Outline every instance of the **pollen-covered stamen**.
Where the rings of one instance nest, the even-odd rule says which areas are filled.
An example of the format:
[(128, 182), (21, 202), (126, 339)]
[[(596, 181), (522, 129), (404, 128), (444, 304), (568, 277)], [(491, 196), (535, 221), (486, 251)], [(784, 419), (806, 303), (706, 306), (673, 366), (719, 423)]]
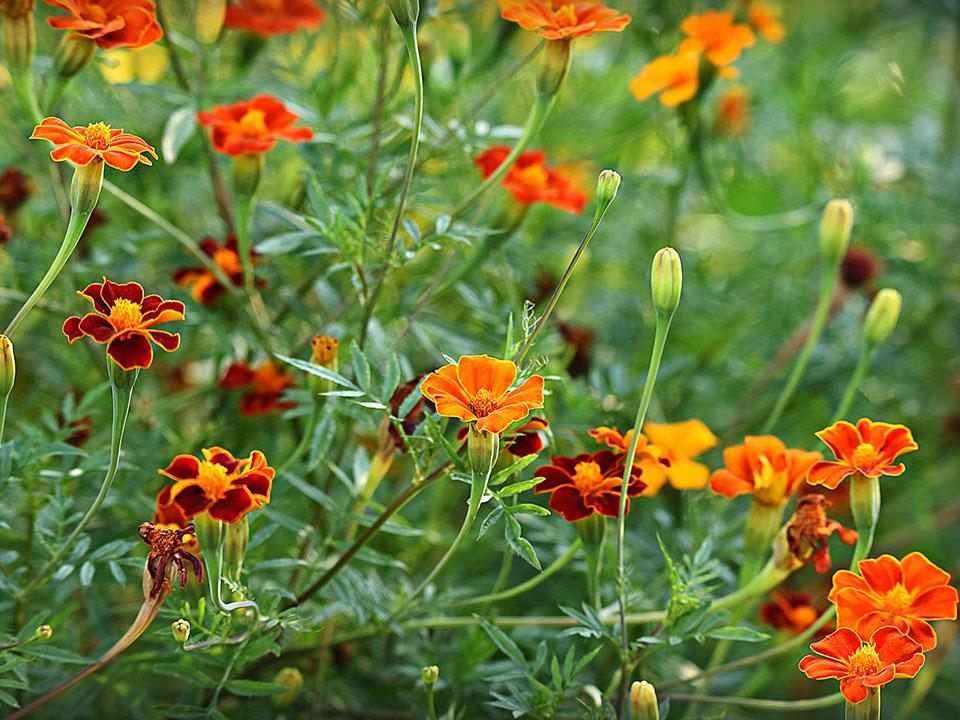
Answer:
[(249, 109), (239, 121), (240, 128), (243, 134), (249, 137), (255, 137), (268, 133), (265, 121), (265, 112), (254, 109)]
[(109, 148), (111, 132), (110, 127), (102, 122), (93, 124), (89, 124), (84, 132), (84, 140), (86, 145), (95, 150), (106, 150)]
[(197, 475), (197, 480), (207, 497), (215, 501), (220, 500), (226, 492), (230, 489), (231, 485), (227, 470), (224, 466), (206, 460), (200, 462)]
[(596, 490), (602, 485), (604, 478), (600, 465), (597, 462), (591, 461), (577, 463), (574, 469), (573, 482), (582, 494), (588, 494)]
[(139, 327), (142, 323), (142, 312), (140, 304), (124, 298), (119, 298), (110, 309), (109, 320), (117, 332), (121, 332)]
[(871, 443), (861, 443), (854, 451), (852, 458), (853, 465), (858, 468), (871, 468), (875, 466), (879, 463), (879, 454), (876, 448)]
[(852, 670), (855, 675), (862, 676), (872, 675), (882, 670), (884, 666), (873, 644), (865, 644), (851, 655), (849, 659), (849, 663)]
[(905, 588), (903, 584), (898, 583), (889, 591), (885, 595), (883, 601), (884, 608), (892, 615), (901, 615), (905, 611), (911, 607), (913, 598), (912, 593)]
[(497, 399), (491, 392), (481, 387), (469, 402), (469, 408), (477, 418), (483, 418), (495, 411), (499, 406)]
[(564, 3), (557, 8), (555, 12), (555, 19), (557, 24), (561, 26), (572, 26), (577, 24), (577, 14), (575, 6), (573, 3)]

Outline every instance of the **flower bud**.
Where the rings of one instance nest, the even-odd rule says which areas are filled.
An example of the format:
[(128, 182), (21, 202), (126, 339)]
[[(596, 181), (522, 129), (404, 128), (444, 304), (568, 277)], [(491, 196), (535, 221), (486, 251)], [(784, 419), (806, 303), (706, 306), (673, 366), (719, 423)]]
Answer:
[(304, 681), (302, 673), (296, 668), (292, 667), (283, 667), (276, 675), (273, 680), (273, 683), (287, 689), (285, 692), (272, 696), (271, 701), (274, 707), (281, 708), (286, 707), (294, 703), (300, 695)]
[(9, 69), (15, 72), (29, 69), (33, 61), (35, 46), (35, 32), (32, 12), (28, 10), (25, 14), (20, 15), (4, 16), (2, 25), (3, 43), (5, 55)]
[(259, 186), (262, 168), (265, 161), (262, 153), (240, 155), (234, 158), (233, 167), (233, 185), (238, 196), (247, 199), (252, 198)]
[[(329, 336), (316, 335), (311, 342), (311, 363), (336, 373), (339, 369), (338, 350), (339, 343), (337, 339)], [(309, 379), (309, 385), (316, 394), (327, 392), (333, 389), (333, 383), (329, 380), (312, 374)]]
[(897, 290), (890, 288), (884, 288), (879, 291), (874, 298), (867, 312), (864, 322), (864, 331), (867, 342), (874, 345), (884, 342), (892, 333), (896, 326), (901, 311), (902, 299), (900, 294)]
[(474, 424), (470, 424), (468, 434), (468, 456), (472, 469), (479, 475), (485, 476), (495, 463), (499, 454), (499, 435), (485, 430), (478, 430)]
[(0, 0), (0, 15), (4, 20), (8, 20), (12, 18), (21, 17), (32, 12), (36, 0)]
[(679, 304), (682, 284), (682, 268), (679, 255), (673, 248), (667, 247), (658, 251), (653, 261), (651, 275), (651, 284), (653, 304), (658, 314), (672, 315)]
[(397, 24), (401, 27), (410, 27), (416, 24), (419, 16), (419, 0), (387, 0), (388, 4)]
[(196, 13), (196, 26), (198, 38), (201, 43), (209, 45), (215, 42), (219, 37), (223, 27), (226, 9), (226, 0), (199, 0)]
[(0, 399), (8, 397), (13, 387), (15, 380), (15, 357), (12, 343), (7, 336), (0, 334)]
[(537, 91), (541, 97), (549, 98), (556, 95), (566, 76), (570, 66), (571, 50), (571, 40), (551, 40), (547, 44), (540, 61), (537, 79)]
[(234, 581), (239, 583), (240, 577), (249, 540), (249, 525), (246, 515), (237, 521), (226, 525), (223, 550), (224, 570), (227, 577)]
[(659, 706), (654, 686), (646, 681), (632, 682), (630, 693), (631, 720), (659, 720)]
[(182, 647), (188, 640), (190, 635), (191, 627), (190, 623), (182, 618), (175, 621), (171, 624), (171, 629), (173, 637), (178, 644)]
[(421, 671), (421, 678), (424, 684), (428, 686), (434, 685), (438, 679), (440, 671), (439, 667), (435, 665), (425, 666)]
[(67, 33), (62, 38), (54, 58), (54, 69), (57, 76), (63, 80), (71, 78), (78, 74), (93, 58), (96, 48), (95, 42), (91, 39), (75, 33)]
[(847, 251), (853, 224), (853, 208), (851, 203), (844, 199), (832, 199), (827, 203), (822, 216), (820, 227), (820, 238), (821, 248), (826, 258), (832, 261), (839, 261)]
[(91, 215), (96, 206), (102, 186), (104, 166), (104, 161), (100, 158), (95, 158), (85, 165), (76, 165), (71, 185), (70, 202), (72, 209), (77, 213), (83, 215)]
[(35, 631), (35, 637), (39, 640), (45, 641), (50, 639), (53, 635), (53, 631), (51, 626), (47, 624), (41, 624)]
[(613, 202), (616, 197), (621, 181), (620, 175), (614, 170), (605, 169), (598, 175), (597, 192), (598, 205), (606, 206)]

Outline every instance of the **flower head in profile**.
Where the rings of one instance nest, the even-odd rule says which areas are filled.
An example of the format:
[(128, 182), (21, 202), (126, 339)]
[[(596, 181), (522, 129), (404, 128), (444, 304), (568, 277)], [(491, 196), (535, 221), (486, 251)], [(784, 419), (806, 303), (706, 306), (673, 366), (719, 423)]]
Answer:
[(841, 693), (849, 703), (858, 704), (868, 697), (868, 688), (881, 687), (896, 678), (913, 678), (924, 665), (924, 656), (919, 645), (894, 627), (882, 627), (870, 636), (869, 641), (865, 641), (855, 632), (847, 628), (840, 628), (822, 640), (812, 644), (811, 649), (823, 657), (809, 655), (800, 660), (799, 669), (813, 680), (839, 679)]
[(780, 43), (786, 36), (786, 30), (781, 20), (781, 9), (760, 0), (755, 0), (749, 4), (748, 13), (748, 23), (762, 38), (771, 43)]
[(547, 40), (571, 40), (578, 37), (585, 37), (597, 32), (621, 32), (629, 23), (632, 18), (593, 0), (498, 0), (502, 16), (505, 20), (516, 22), (522, 29), (535, 31)]
[(912, 552), (900, 560), (888, 555), (863, 560), (858, 564), (859, 574), (844, 569), (835, 573), (829, 599), (837, 605), (837, 627), (849, 627), (865, 638), (883, 626), (894, 626), (920, 644), (924, 652), (933, 649), (937, 643), (936, 635), (928, 620), (957, 620), (958, 591), (949, 584), (950, 575), (918, 552)]
[(829, 502), (822, 495), (810, 494), (799, 498), (795, 512), (781, 533), (781, 537), (785, 542), (778, 541), (775, 547), (775, 559), (780, 567), (792, 570), (798, 568), (807, 563), (812, 561), (817, 572), (823, 574), (829, 571), (831, 567), (828, 540), (835, 532), (846, 545), (856, 543), (857, 531), (846, 528), (836, 521), (828, 518), (826, 512)]
[(151, 581), (150, 587), (144, 590), (150, 599), (155, 599), (171, 591), (171, 574), (178, 578), (181, 589), (186, 587), (188, 576), (188, 562), (199, 584), (203, 579), (203, 563), (195, 554), (188, 551), (185, 546), (185, 538), (192, 535), (194, 529), (191, 524), (183, 528), (167, 528), (145, 522), (140, 525), (139, 532), (140, 537), (150, 548), (146, 569)]
[[(173, 281), (178, 287), (188, 288), (193, 299), (200, 303), (208, 306), (213, 304), (226, 290), (213, 273), (205, 267), (182, 267), (173, 272)], [(234, 286), (241, 287), (243, 283), (243, 277), (237, 241), (234, 235), (229, 235), (222, 245), (210, 236), (200, 241), (199, 246), (202, 252), (214, 262)], [(256, 256), (251, 248), (250, 253), (251, 260), (255, 262)], [(258, 279), (257, 284), (262, 286), (264, 282)]]
[(325, 18), (325, 11), (313, 0), (240, 0), (227, 5), (224, 21), (225, 28), (242, 29), (263, 37), (293, 33), (301, 29), (317, 30)]
[(834, 453), (835, 461), (819, 461), (810, 468), (807, 481), (812, 484), (834, 489), (848, 476), (858, 474), (870, 478), (901, 475), (906, 468), (902, 463), (894, 464), (895, 459), (902, 454), (919, 449), (910, 430), (906, 426), (874, 421), (862, 418), (855, 426), (845, 421), (838, 422), (816, 434)]
[(735, 62), (740, 56), (743, 50), (752, 46), (756, 41), (750, 26), (735, 23), (734, 16), (728, 12), (710, 11), (702, 14), (693, 14), (684, 19), (680, 26), (687, 38), (681, 41), (679, 48), (681, 53), (703, 53), (713, 66), (722, 67)]
[(486, 355), (474, 356), (461, 356), (456, 364), (449, 364), (429, 374), (422, 382), (420, 388), (425, 397), (435, 403), (437, 412), (440, 416), (455, 417), (464, 422), (474, 423), (478, 430), (499, 434), (515, 422), (522, 420), (528, 416), (532, 410), (543, 407), (543, 378), (535, 374), (515, 389), (510, 389), (516, 380), (517, 368), (513, 362), (492, 358)]
[(97, 159), (118, 170), (129, 171), (139, 163), (153, 165), (147, 154), (157, 158), (156, 150), (139, 137), (111, 127), (101, 122), (87, 125), (70, 127), (61, 119), (54, 117), (46, 117), (36, 127), (29, 138), (47, 140), (55, 146), (50, 154), (54, 161), (69, 161), (78, 166), (85, 166)]
[(185, 519), (191, 520), (199, 514), (206, 513), (212, 518), (230, 524), (238, 521), (251, 511), (260, 508), (269, 502), (275, 472), (261, 451), (253, 451), (248, 458), (239, 459), (223, 448), (202, 449), (202, 458), (186, 455), (177, 455), (160, 474), (175, 481), (168, 492), (162, 492), (158, 499), (158, 512), (165, 512), (168, 506), (175, 505)]
[(232, 156), (264, 153), (271, 150), (280, 139), (296, 143), (312, 140), (313, 131), (305, 127), (293, 127), (300, 117), (292, 112), (279, 100), (267, 94), (262, 94), (250, 99), (227, 105), (217, 106), (211, 110), (198, 112), (197, 116), (200, 126), (212, 128), (212, 144), (217, 151)]
[(56, 29), (70, 31), (81, 37), (92, 41), (103, 50), (122, 48), (139, 49), (155, 43), (164, 35), (156, 17), (156, 9), (153, 0), (45, 0), (48, 4), (66, 11), (67, 15), (48, 18), (49, 25)]
[[(543, 479), (535, 488), (535, 493), (551, 493), (549, 506), (570, 522), (581, 520), (595, 513), (610, 517), (618, 517), (624, 468), (623, 457), (608, 450), (602, 450), (594, 453), (583, 453), (573, 457), (556, 456), (551, 458), (550, 463), (537, 469), (534, 476)], [(645, 485), (641, 477), (641, 469), (635, 464), (632, 469), (628, 486), (628, 496), (636, 496), (643, 492)], [(629, 498), (626, 506), (629, 513)]]
[(242, 362), (233, 362), (219, 382), (220, 388), (230, 390), (237, 389), (248, 390), (241, 397), (240, 408), (242, 415), (253, 417), (291, 408), (295, 406), (294, 402), (286, 401), (282, 399), (287, 390), (295, 386), (292, 376), (282, 371), (276, 364), (268, 360), (253, 367)]
[(721, 134), (733, 137), (742, 135), (749, 129), (751, 120), (750, 115), (750, 93), (743, 85), (734, 85), (725, 89), (719, 96), (717, 102), (717, 118), (716, 123), (717, 131)]
[(711, 477), (711, 490), (730, 499), (743, 494), (752, 494), (755, 501), (764, 505), (779, 506), (795, 493), (803, 481), (810, 467), (822, 457), (819, 453), (795, 449), (787, 449), (783, 442), (773, 435), (760, 436), (747, 436), (743, 444), (729, 447), (724, 450), (725, 468), (715, 471)]
[(156, 325), (184, 319), (184, 304), (178, 301), (164, 300), (158, 295), (145, 295), (142, 286), (135, 282), (117, 284), (104, 278), (102, 283), (92, 283), (77, 293), (92, 302), (94, 310), (82, 317), (72, 316), (65, 321), (62, 329), (71, 344), (82, 337), (87, 336), (106, 346), (107, 355), (124, 370), (150, 367), (153, 359), (153, 344), (168, 352), (176, 350), (180, 343), (180, 335), (157, 329)]
[[(767, 625), (787, 632), (796, 635), (802, 634), (818, 620), (822, 612), (813, 605), (809, 594), (797, 592), (789, 592), (773, 591), (770, 601), (761, 606), (760, 613), (760, 621)], [(829, 631), (821, 630), (824, 635)]]
[(641, 71), (630, 83), (630, 89), (637, 100), (645, 100), (655, 94), (660, 93), (660, 101), (662, 105), (669, 107), (677, 106), (694, 98), (699, 90), (699, 72), (700, 58), (697, 53), (682, 52), (674, 55), (661, 55), (646, 64)]
[[(578, 214), (582, 211), (588, 200), (587, 194), (576, 188), (570, 179), (560, 171), (546, 166), (546, 154), (542, 151), (527, 151), (522, 153), (507, 173), (502, 182), (504, 186), (519, 203), (526, 205), (543, 202), (569, 213)], [(474, 160), (484, 179), (494, 174), (510, 153), (510, 148), (505, 146), (495, 146), (483, 152)]]

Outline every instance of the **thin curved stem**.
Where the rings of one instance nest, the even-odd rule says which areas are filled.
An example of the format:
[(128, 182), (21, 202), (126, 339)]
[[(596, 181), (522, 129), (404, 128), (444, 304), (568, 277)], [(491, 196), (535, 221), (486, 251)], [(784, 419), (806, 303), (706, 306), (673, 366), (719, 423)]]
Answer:
[(34, 87), (32, 70), (29, 67), (18, 71), (11, 71), (11, 78), (14, 90), (22, 107), (28, 114), (34, 123), (39, 123), (42, 117), (42, 114), (37, 99)]
[(857, 365), (845, 389), (842, 397), (835, 411), (831, 422), (834, 423), (845, 418), (868, 371), (876, 354), (877, 348), (876, 346), (864, 341)]

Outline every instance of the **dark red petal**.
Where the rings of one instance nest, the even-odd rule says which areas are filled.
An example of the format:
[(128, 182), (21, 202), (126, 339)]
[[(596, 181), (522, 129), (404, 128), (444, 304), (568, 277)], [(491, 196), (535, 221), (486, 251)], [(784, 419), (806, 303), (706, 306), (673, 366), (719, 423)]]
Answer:
[(149, 368), (152, 362), (153, 356), (152, 346), (147, 338), (140, 333), (123, 338), (117, 338), (108, 343), (107, 353), (123, 370), (130, 370), (136, 368)]

